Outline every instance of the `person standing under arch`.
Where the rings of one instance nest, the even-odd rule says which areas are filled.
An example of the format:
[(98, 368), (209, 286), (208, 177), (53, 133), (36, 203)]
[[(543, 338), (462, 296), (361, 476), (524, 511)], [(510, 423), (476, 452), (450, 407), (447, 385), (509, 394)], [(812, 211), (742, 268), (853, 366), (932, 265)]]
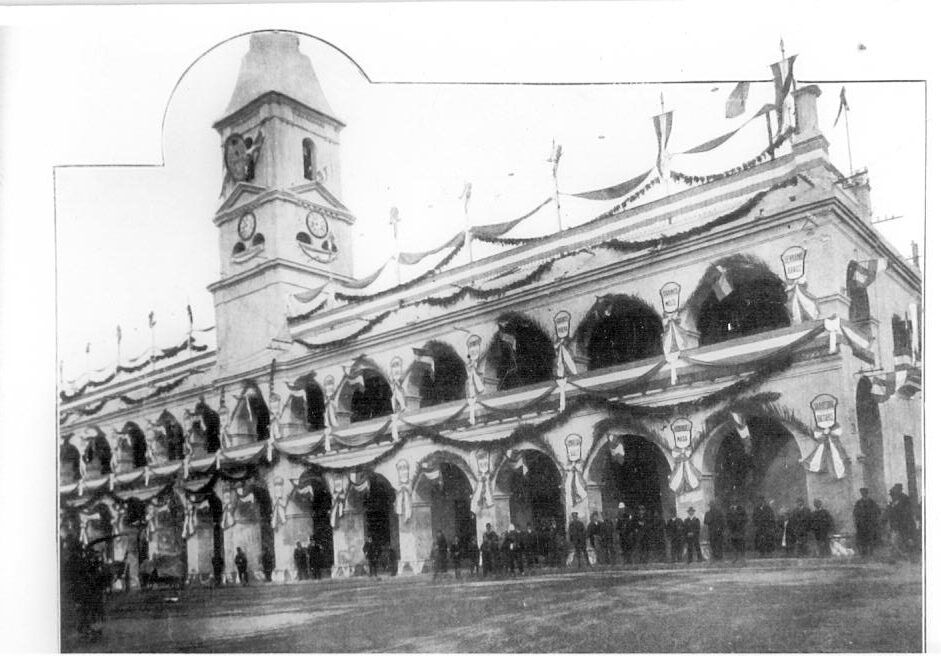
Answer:
[(814, 499), (814, 510), (811, 514), (811, 530), (814, 535), (816, 546), (816, 552), (818, 557), (829, 557), (831, 554), (830, 541), (830, 537), (833, 527), (833, 519), (830, 513), (823, 506), (823, 502), (819, 499)]
[(863, 557), (871, 557), (875, 545), (878, 541), (878, 529), (881, 512), (877, 503), (869, 497), (869, 489), (865, 487), (859, 489), (861, 497), (854, 506), (854, 520), (856, 528), (856, 541), (859, 554)]
[(702, 562), (703, 558), (700, 543), (701, 524), (699, 518), (695, 516), (695, 508), (691, 506), (687, 512), (688, 516), (684, 521), (684, 530), (686, 546), (687, 561), (688, 565), (692, 563), (693, 553), (695, 551), (698, 562)]
[(709, 510), (705, 513), (704, 522), (708, 528), (709, 544), (713, 559), (720, 562), (723, 558), (726, 521), (722, 512), (718, 507), (715, 501), (709, 503)]
[(585, 561), (590, 567), (586, 545), (586, 528), (580, 519), (577, 512), (572, 512), (569, 528), (569, 539), (574, 549), (573, 560), (577, 559), (578, 567), (582, 569), (582, 556), (584, 556)]
[(758, 496), (757, 503), (753, 515), (753, 522), (755, 529), (755, 547), (761, 557), (769, 557), (774, 551), (777, 532), (774, 512), (763, 496)]

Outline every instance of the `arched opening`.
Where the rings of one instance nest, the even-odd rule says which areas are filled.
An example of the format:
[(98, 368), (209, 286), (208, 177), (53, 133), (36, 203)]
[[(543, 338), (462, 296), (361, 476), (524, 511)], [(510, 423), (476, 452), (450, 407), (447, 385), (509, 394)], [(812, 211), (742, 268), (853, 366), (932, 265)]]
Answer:
[(364, 539), (371, 538), (373, 543), (378, 545), (381, 554), (388, 554), (389, 548), (394, 549), (396, 553), (400, 555), (399, 544), (398, 517), (394, 511), (395, 492), (387, 480), (379, 475), (373, 474), (369, 478), (369, 489), (363, 494), (362, 503), (364, 515)]
[(801, 454), (797, 443), (789, 431), (776, 419), (764, 417), (752, 417), (746, 421), (751, 436), (749, 449), (735, 430), (731, 429), (721, 437), (716, 450), (714, 470), (714, 499), (722, 509), (728, 508), (731, 503), (741, 503), (751, 517), (758, 497), (764, 497), (776, 512), (791, 507), (797, 499), (807, 497), (806, 472), (801, 464)]
[(530, 526), (541, 533), (565, 526), (565, 510), (562, 492), (562, 477), (555, 463), (548, 455), (534, 449), (526, 449), (521, 452), (520, 457), (522, 461), (519, 467), (514, 467), (507, 461), (503, 466), (497, 480), (499, 489), (509, 493), (510, 522), (519, 530), (526, 530)]
[(146, 437), (142, 429), (135, 422), (127, 422), (121, 432), (126, 434), (130, 447), (130, 456), (132, 467), (136, 468), (145, 467), (148, 463), (148, 447)]
[(104, 562), (110, 562), (114, 559), (113, 540), (108, 539), (113, 533), (113, 523), (114, 517), (110, 507), (103, 503), (97, 503), (86, 516), (86, 535), (88, 543), (97, 551)]
[(185, 578), (187, 571), (187, 560), (186, 543), (182, 536), (182, 530), (185, 518), (185, 511), (178, 495), (170, 493), (164, 504), (152, 508), (156, 529), (148, 545), (148, 555), (151, 567), (155, 569), (160, 577)]
[(846, 275), (846, 290), (850, 300), (849, 315), (850, 322), (863, 322), (870, 320), (870, 306), (867, 288), (869, 280), (867, 270), (854, 261), (850, 261)]
[(703, 346), (789, 326), (790, 318), (786, 304), (786, 291), (784, 283), (761, 261), (750, 256), (736, 255), (721, 260), (711, 265), (691, 297), (693, 307), (698, 308), (696, 326), (700, 336), (699, 344)]
[(884, 469), (884, 451), (881, 418), (879, 406), (872, 394), (871, 383), (867, 377), (863, 376), (857, 385), (856, 392), (856, 404), (857, 424), (859, 433), (861, 454), (863, 458), (863, 468), (864, 480), (873, 498), (880, 502), (885, 502), (887, 492), (886, 487)]
[(112, 474), (111, 459), (111, 448), (107, 439), (99, 429), (95, 435), (89, 440), (84, 453), (83, 458), (86, 464), (86, 475), (89, 477)]
[(464, 399), (467, 374), (463, 360), (450, 345), (439, 341), (430, 341), (420, 349), (434, 360), (434, 368), (424, 367), (413, 369), (411, 383), (418, 388), (420, 396), (420, 407), (428, 407), (447, 402)]
[(310, 235), (305, 232), (298, 232), (296, 235), (296, 239), (297, 241), (307, 245), (312, 245), (312, 240)]
[(426, 477), (421, 478), (416, 487), (416, 492), (420, 498), (430, 504), (431, 514), (431, 530), (432, 542), (439, 531), (443, 532), (449, 542), (456, 536), (464, 549), (476, 536), (476, 524), (470, 501), (473, 490), (467, 476), (459, 466), (435, 454), (423, 461), (425, 467), (436, 473), (436, 478), (432, 480)]
[(305, 414), (307, 425), (310, 430), (322, 430), (325, 426), (324, 416), (325, 410), (325, 397), (319, 385), (312, 381), (308, 381), (304, 389), (304, 394), (306, 402)]
[(166, 444), (167, 457), (169, 461), (182, 460), (184, 456), (184, 450), (185, 436), (184, 431), (181, 425), (169, 411), (164, 410), (158, 419), (158, 423), (162, 426), (164, 431)]
[[(311, 521), (311, 533), (308, 537), (319, 545), (320, 565), (322, 573), (329, 576), (331, 567), (334, 563), (333, 532), (330, 517), (332, 505), (332, 496), (328, 486), (321, 476), (306, 471), (297, 482), (297, 499), (301, 500), (302, 506), (309, 510)], [(309, 567), (313, 567), (314, 563), (309, 563)]]
[(636, 297), (618, 294), (600, 298), (579, 327), (575, 337), (586, 347), (590, 370), (617, 365), (659, 355), (662, 351), (662, 321), (654, 309), (646, 302)]
[(202, 437), (208, 453), (214, 453), (221, 447), (220, 436), (220, 422), (219, 415), (213, 410), (202, 399), (195, 405), (195, 411), (200, 417), (202, 426), (197, 428), (203, 432)]
[(262, 441), (268, 439), (269, 435), (270, 416), (268, 408), (257, 385), (253, 383), (248, 383), (245, 388), (243, 396), (237, 406), (230, 431), (235, 445), (255, 440)]
[(553, 377), (553, 369), (555, 354), (553, 342), (535, 322), (522, 314), (509, 313), (499, 317), (497, 321), (498, 329), (487, 351), (487, 358), (495, 370), (498, 390), (505, 390), (549, 380)]
[(263, 246), (266, 242), (264, 235), (260, 233), (256, 233), (252, 239), (252, 246)]
[(247, 247), (243, 242), (239, 241), (234, 244), (232, 251), (232, 255), (235, 256), (240, 254), (246, 251)]
[(351, 415), (349, 421), (354, 422), (364, 421), (378, 417), (392, 414), (392, 393), (391, 388), (383, 375), (374, 369), (361, 369), (363, 384), (361, 388), (357, 387), (352, 393), (349, 406)]
[(608, 454), (599, 454), (593, 469), (600, 468), (599, 476), (593, 478), (602, 482), (602, 505), (605, 513), (613, 517), (620, 502), (628, 509), (635, 513), (642, 506), (648, 517), (664, 518), (669, 516), (669, 510), (675, 510), (675, 496), (669, 485), (670, 465), (659, 447), (649, 440), (639, 435), (623, 435), (615, 438), (620, 440), (624, 449), (623, 461)]
[(910, 358), (913, 350), (912, 343), (911, 324), (897, 314), (893, 314), (891, 321), (891, 325), (893, 342), (893, 355), (898, 363), (900, 357), (902, 359)]
[(314, 142), (309, 138), (305, 138), (302, 142), (303, 164), (303, 175), (306, 180), (314, 180), (316, 171), (316, 155)]
[(63, 438), (59, 453), (59, 462), (60, 484), (66, 485), (77, 481), (80, 476), (80, 463), (81, 455), (78, 450), (70, 441), (71, 435)]

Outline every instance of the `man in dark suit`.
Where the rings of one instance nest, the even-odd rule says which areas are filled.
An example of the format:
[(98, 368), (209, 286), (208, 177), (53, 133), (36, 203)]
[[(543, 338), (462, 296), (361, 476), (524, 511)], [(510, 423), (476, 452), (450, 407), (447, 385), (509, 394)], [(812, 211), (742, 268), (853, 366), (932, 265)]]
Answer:
[(578, 563), (578, 567), (582, 568), (582, 556), (584, 556), (585, 561), (590, 567), (586, 546), (586, 528), (580, 519), (577, 512), (572, 512), (569, 528), (569, 539), (573, 547), (575, 557)]
[(758, 497), (756, 506), (753, 515), (753, 522), (755, 529), (755, 548), (763, 558), (771, 555), (775, 549), (777, 533), (775, 516), (773, 510), (763, 497)]
[(701, 524), (699, 518), (695, 516), (695, 507), (689, 507), (687, 512), (688, 516), (683, 522), (684, 528), (684, 533), (686, 545), (687, 561), (688, 564), (692, 562), (693, 553), (694, 549), (699, 563), (703, 560), (700, 544), (700, 538)]
[(630, 564), (632, 560), (632, 552), (633, 546), (632, 542), (633, 518), (622, 501), (618, 507), (618, 514), (616, 524), (616, 529), (620, 543), (620, 546), (623, 564)]
[(797, 551), (798, 558), (808, 555), (808, 542), (811, 526), (811, 511), (805, 504), (804, 499), (798, 499), (795, 507), (791, 512), (788, 522), (793, 530)]
[(859, 554), (864, 557), (872, 555), (873, 549), (878, 540), (878, 529), (881, 512), (877, 503), (869, 497), (869, 489), (864, 487), (859, 490), (861, 497), (855, 504), (853, 513), (856, 530), (856, 541)]
[(685, 535), (684, 521), (676, 515), (675, 509), (670, 509), (670, 518), (667, 522), (666, 527), (666, 532), (670, 546), (671, 561), (675, 563), (680, 562), (682, 556), (683, 546)]
[(308, 560), (307, 551), (298, 540), (293, 554), (298, 580), (304, 580), (308, 579)]
[(723, 514), (715, 502), (710, 502), (709, 509), (705, 514), (704, 521), (708, 529), (709, 543), (712, 554), (712, 558), (717, 561), (721, 561), (723, 557), (726, 522)]

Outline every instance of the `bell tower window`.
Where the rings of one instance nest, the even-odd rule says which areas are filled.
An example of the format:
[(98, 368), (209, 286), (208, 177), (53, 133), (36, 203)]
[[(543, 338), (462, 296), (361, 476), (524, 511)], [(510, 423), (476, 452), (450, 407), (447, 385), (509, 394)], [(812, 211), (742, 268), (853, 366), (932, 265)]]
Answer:
[(316, 164), (316, 155), (314, 142), (309, 138), (305, 138), (302, 143), (303, 159), (303, 170), (304, 178), (308, 180), (315, 180)]

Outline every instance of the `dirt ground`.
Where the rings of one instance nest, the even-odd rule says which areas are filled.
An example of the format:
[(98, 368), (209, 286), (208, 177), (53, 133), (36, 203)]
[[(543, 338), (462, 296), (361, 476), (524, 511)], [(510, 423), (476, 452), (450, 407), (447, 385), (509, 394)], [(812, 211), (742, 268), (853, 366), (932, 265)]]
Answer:
[(578, 572), (545, 571), (523, 577), (494, 580), (432, 580), (430, 576), (309, 582), (287, 585), (256, 584), (248, 588), (161, 590), (115, 595), (107, 602), (107, 621), (101, 639), (83, 643), (71, 632), (63, 632), (63, 651), (165, 652), (170, 651), (229, 652), (738, 652), (909, 652), (922, 650), (922, 606), (921, 568), (910, 564), (866, 563), (855, 561), (751, 561), (745, 566), (653, 566), (643, 569), (616, 568)]

